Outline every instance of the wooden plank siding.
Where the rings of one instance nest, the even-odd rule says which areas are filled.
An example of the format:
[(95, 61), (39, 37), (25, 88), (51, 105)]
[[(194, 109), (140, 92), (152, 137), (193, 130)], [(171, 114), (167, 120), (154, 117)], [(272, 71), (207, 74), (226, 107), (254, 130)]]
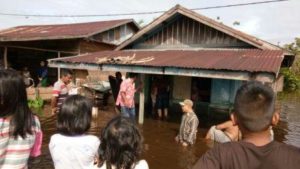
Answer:
[(135, 27), (131, 24), (126, 24), (109, 30), (99, 34), (93, 36), (90, 38), (94, 41), (106, 43), (110, 44), (117, 45), (128, 39), (129, 37), (133, 36), (133, 34), (137, 31), (136, 27)]
[(154, 30), (148, 33), (143, 36), (133, 44), (132, 48), (137, 49), (163, 48), (165, 49), (176, 48), (190, 48), (188, 47), (197, 48), (256, 48), (252, 46), (233, 37), (215, 29), (206, 25), (184, 16), (180, 15), (177, 18), (161, 24)]

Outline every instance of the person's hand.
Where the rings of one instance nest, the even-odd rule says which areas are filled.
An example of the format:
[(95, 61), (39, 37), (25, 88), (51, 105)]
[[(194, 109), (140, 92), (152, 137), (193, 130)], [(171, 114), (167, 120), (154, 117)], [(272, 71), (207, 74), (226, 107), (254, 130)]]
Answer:
[(187, 147), (188, 145), (185, 141), (184, 143), (183, 141), (182, 146)]
[(178, 143), (179, 142), (179, 138), (177, 136), (173, 139)]
[(51, 110), (51, 115), (52, 115), (56, 114), (57, 108), (57, 107), (53, 108)]

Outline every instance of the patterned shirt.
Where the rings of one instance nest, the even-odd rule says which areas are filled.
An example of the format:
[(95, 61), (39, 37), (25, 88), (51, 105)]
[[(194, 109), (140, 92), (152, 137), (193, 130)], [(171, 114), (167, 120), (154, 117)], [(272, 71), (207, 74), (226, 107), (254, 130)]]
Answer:
[[(124, 98), (122, 98), (121, 93), (124, 92), (125, 94), (126, 100), (130, 101), (129, 102), (129, 106), (130, 108), (134, 107), (135, 103), (134, 105), (134, 95), (136, 91), (135, 87), (135, 83), (130, 78), (125, 80), (121, 83), (120, 89), (116, 103), (116, 105), (125, 106), (126, 104)], [(128, 107), (127, 105), (126, 107)]]
[(62, 80), (58, 80), (54, 85), (53, 90), (53, 95), (54, 97), (58, 97), (57, 100), (57, 106), (58, 110), (57, 110), (58, 112), (62, 104), (68, 95), (68, 89), (66, 85)]
[(198, 119), (194, 112), (190, 112), (192, 113), (187, 113), (183, 115), (181, 122), (180, 129), (179, 133), (177, 137), (178, 138), (180, 142), (186, 142), (191, 145), (195, 143), (197, 130), (199, 123)]
[(32, 126), (33, 135), (27, 134), (25, 139), (19, 136), (18, 136), (16, 140), (13, 136), (10, 136), (10, 122), (8, 119), (0, 118), (0, 168), (16, 169), (27, 168), (27, 162), (30, 155), (30, 153), (34, 145), (36, 137), (36, 133), (41, 132), (41, 128), (40, 123), (37, 117), (35, 116), (34, 115), (33, 128)]

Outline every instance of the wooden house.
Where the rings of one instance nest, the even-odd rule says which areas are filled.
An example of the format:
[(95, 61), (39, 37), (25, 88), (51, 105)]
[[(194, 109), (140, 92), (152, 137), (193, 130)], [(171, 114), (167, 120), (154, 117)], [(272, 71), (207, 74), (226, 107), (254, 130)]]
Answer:
[[(170, 81), (171, 88), (170, 97), (170, 103), (171, 107), (176, 107), (180, 101), (186, 98), (193, 99), (194, 95), (198, 98), (195, 102), (196, 113), (209, 113), (211, 109), (218, 108), (231, 111), (233, 101), (236, 92), (243, 82), (253, 80), (257, 80), (272, 86), (276, 91), (280, 89), (283, 81), (279, 74), (280, 67), (291, 66), (294, 57), (277, 46), (253, 36), (241, 32), (209, 18), (187, 9), (178, 4), (142, 29), (129, 39), (120, 45), (113, 51), (107, 51), (97, 52), (82, 56), (81, 55), (63, 59), (54, 59), (50, 60), (50, 66), (65, 68), (95, 69), (105, 71), (119, 71), (140, 73), (145, 85), (146, 83), (144, 92), (140, 94), (140, 103), (148, 102), (150, 90), (151, 80), (154, 75), (165, 75)], [(142, 124), (143, 119), (144, 104), (140, 104), (140, 114), (139, 119)]]

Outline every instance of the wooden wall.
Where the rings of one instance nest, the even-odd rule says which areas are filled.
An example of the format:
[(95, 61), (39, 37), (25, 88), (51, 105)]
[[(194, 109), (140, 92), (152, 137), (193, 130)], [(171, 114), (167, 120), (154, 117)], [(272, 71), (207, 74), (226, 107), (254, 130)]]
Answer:
[(105, 43), (117, 45), (123, 42), (129, 38), (135, 33), (138, 31), (136, 27), (131, 24), (133, 23), (127, 23), (129, 24), (122, 25), (118, 27), (114, 28), (99, 34), (93, 36), (91, 39), (96, 41), (99, 42), (103, 42)]
[(170, 21), (166, 22), (162, 24), (155, 30), (145, 35), (134, 44), (133, 48), (168, 48), (179, 48), (177, 47), (186, 48), (200, 47), (209, 48), (233, 48), (237, 47), (250, 48), (255, 48), (231, 36), (224, 33), (185, 16), (179, 15), (174, 19)]

